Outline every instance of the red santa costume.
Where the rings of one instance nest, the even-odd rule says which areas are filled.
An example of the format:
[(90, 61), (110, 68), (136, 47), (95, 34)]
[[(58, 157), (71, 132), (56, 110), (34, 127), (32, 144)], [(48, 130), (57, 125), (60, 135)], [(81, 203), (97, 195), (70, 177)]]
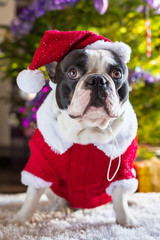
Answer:
[[(135, 192), (138, 184), (132, 172), (132, 167), (136, 154), (137, 148), (137, 144), (135, 139), (137, 131), (137, 120), (133, 109), (129, 101), (126, 111), (121, 131), (115, 136), (116, 140), (116, 146), (114, 143), (114, 139), (104, 144), (97, 143), (84, 145), (71, 142), (65, 136), (58, 124), (56, 118), (56, 114), (52, 104), (55, 97), (55, 86), (53, 85), (53, 89), (39, 109), (37, 113), (37, 129), (30, 142), (31, 155), (27, 164), (22, 172), (22, 183), (26, 185), (31, 185), (37, 188), (41, 188), (50, 187), (55, 193), (68, 201), (72, 207), (81, 208), (93, 208), (111, 201), (111, 195), (115, 186), (122, 186), (131, 193)], [(38, 67), (53, 61), (58, 61), (66, 54), (73, 49), (83, 48), (87, 46), (88, 48), (93, 49), (97, 48), (101, 49), (114, 47), (118, 49), (119, 45), (113, 44), (107, 39), (87, 31), (80, 31), (81, 37), (73, 44), (73, 37), (71, 41), (67, 40), (67, 46), (72, 46), (65, 52), (63, 48), (63, 56), (56, 54), (57, 58), (53, 57), (47, 61), (43, 59), (43, 63), (37, 64), (40, 52), (42, 51), (43, 44), (46, 48), (46, 41), (42, 41), (37, 53), (35, 55), (32, 63), (28, 70), (24, 70), (18, 77), (18, 84), (22, 90), (29, 92), (29, 88), (39, 91), (44, 84), (43, 79), (38, 86), (34, 83), (31, 87), (28, 83), (29, 76), (35, 80), (35, 71), (41, 79), (41, 73), (36, 70)], [(58, 31), (47, 31), (54, 35), (54, 39), (50, 42), (55, 41), (55, 33), (57, 38)], [(26, 75), (26, 71), (32, 71), (27, 73), (26, 81), (22, 83), (21, 79)], [(63, 33), (60, 37), (62, 41)], [(98, 41), (98, 48), (96, 44)]]

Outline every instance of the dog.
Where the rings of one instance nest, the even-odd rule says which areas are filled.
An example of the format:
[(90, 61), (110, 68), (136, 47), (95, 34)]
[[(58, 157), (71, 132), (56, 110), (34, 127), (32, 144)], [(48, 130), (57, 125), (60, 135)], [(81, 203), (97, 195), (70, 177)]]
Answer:
[(66, 201), (74, 208), (93, 208), (111, 201), (112, 199), (116, 217), (116, 222), (125, 227), (131, 227), (139, 225), (136, 220), (129, 210), (127, 200), (128, 192), (136, 192), (138, 182), (132, 172), (132, 166), (137, 150), (137, 144), (135, 139), (137, 131), (137, 119), (129, 100), (128, 70), (125, 59), (122, 54), (123, 47), (120, 52), (111, 48), (105, 49), (97, 49), (83, 48), (70, 50), (59, 62), (52, 61), (45, 65), (46, 69), (51, 81), (52, 90), (38, 111), (37, 116), (37, 122), (38, 128), (30, 141), (31, 155), (30, 159), (22, 173), (22, 182), (28, 186), (26, 199), (22, 207), (19, 211), (9, 222), (22, 224), (26, 221), (30, 220), (37, 208), (38, 203), (41, 196), (48, 188), (53, 190), (46, 194), (49, 196), (56, 194), (62, 198), (62, 204)]

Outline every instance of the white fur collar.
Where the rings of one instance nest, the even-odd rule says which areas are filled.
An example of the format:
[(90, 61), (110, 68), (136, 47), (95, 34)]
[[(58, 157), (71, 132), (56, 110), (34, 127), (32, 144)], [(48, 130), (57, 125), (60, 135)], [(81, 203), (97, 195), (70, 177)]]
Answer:
[(74, 144), (66, 139), (65, 138), (57, 122), (56, 114), (55, 113), (53, 109), (53, 103), (54, 91), (51, 91), (41, 106), (37, 112), (37, 125), (44, 138), (46, 143), (51, 147), (51, 149), (57, 153), (63, 154), (61, 153), (63, 153)]
[[(66, 135), (61, 129), (59, 123), (58, 125), (57, 116), (57, 109), (54, 105), (55, 91), (55, 87), (52, 83), (52, 89), (53, 89), (47, 97), (44, 102), (39, 109), (37, 113), (37, 123), (38, 127), (44, 138), (46, 143), (51, 147), (51, 149), (57, 153), (61, 154), (63, 153), (73, 145), (73, 141), (67, 139)], [(125, 152), (125, 151), (131, 143), (134, 138), (136, 137), (137, 131), (137, 121), (136, 116), (132, 107), (130, 103), (129, 102), (128, 107), (128, 108), (124, 117), (122, 127), (120, 132), (115, 136), (119, 145), (120, 153), (121, 154)], [(108, 156), (116, 157), (119, 156), (119, 152), (116, 146), (114, 146), (114, 152), (112, 155), (113, 142), (112, 140), (104, 144), (94, 144), (97, 148), (101, 150)], [(67, 129), (63, 128), (66, 129), (63, 131), (67, 132)]]
[[(95, 144), (96, 147), (104, 152), (106, 155), (111, 157), (111, 154), (113, 159), (119, 156), (119, 151), (120, 149), (120, 154), (123, 154), (131, 143), (134, 138), (135, 140), (135, 138), (137, 134), (137, 120), (136, 115), (133, 109), (131, 104), (129, 103), (128, 109), (127, 109), (122, 127), (120, 132), (115, 136), (119, 146), (119, 150), (118, 147), (114, 144), (113, 146), (113, 141), (110, 141), (106, 144)], [(113, 151), (113, 147), (114, 147), (114, 151)], [(112, 151), (114, 152), (112, 154)]]

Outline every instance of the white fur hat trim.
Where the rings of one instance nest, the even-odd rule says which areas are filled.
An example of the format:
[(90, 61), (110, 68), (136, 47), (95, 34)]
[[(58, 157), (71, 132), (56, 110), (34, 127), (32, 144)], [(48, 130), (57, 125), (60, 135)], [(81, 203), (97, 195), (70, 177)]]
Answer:
[(121, 58), (122, 58), (125, 63), (128, 63), (130, 59), (131, 52), (131, 48), (126, 44), (122, 42), (106, 42), (103, 40), (100, 40), (96, 41), (96, 42), (86, 46), (85, 49), (95, 50), (98, 49), (103, 49), (110, 50), (114, 52)]
[(36, 93), (40, 91), (43, 87), (45, 84), (45, 78), (43, 72), (40, 70), (31, 70), (27, 69), (20, 72), (17, 77), (17, 84), (19, 88), (23, 91), (27, 93)]

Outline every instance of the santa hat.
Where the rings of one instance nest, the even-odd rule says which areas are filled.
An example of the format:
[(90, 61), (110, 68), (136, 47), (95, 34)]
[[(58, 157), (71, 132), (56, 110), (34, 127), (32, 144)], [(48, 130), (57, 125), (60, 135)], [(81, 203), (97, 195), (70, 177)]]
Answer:
[(122, 42), (115, 42), (113, 43), (108, 39), (104, 37), (88, 31), (65, 31), (49, 30), (51, 31), (46, 31), (41, 42), (39, 47), (36, 51), (34, 55), (33, 59), (27, 70), (20, 72), (17, 78), (17, 83), (20, 89), (25, 92), (30, 93), (37, 93), (42, 89), (45, 84), (45, 78), (42, 71), (37, 69), (40, 67), (48, 64), (52, 62), (59, 62), (67, 54), (73, 50), (78, 49), (109, 49), (115, 52), (127, 63), (130, 58), (131, 51), (130, 47)]

